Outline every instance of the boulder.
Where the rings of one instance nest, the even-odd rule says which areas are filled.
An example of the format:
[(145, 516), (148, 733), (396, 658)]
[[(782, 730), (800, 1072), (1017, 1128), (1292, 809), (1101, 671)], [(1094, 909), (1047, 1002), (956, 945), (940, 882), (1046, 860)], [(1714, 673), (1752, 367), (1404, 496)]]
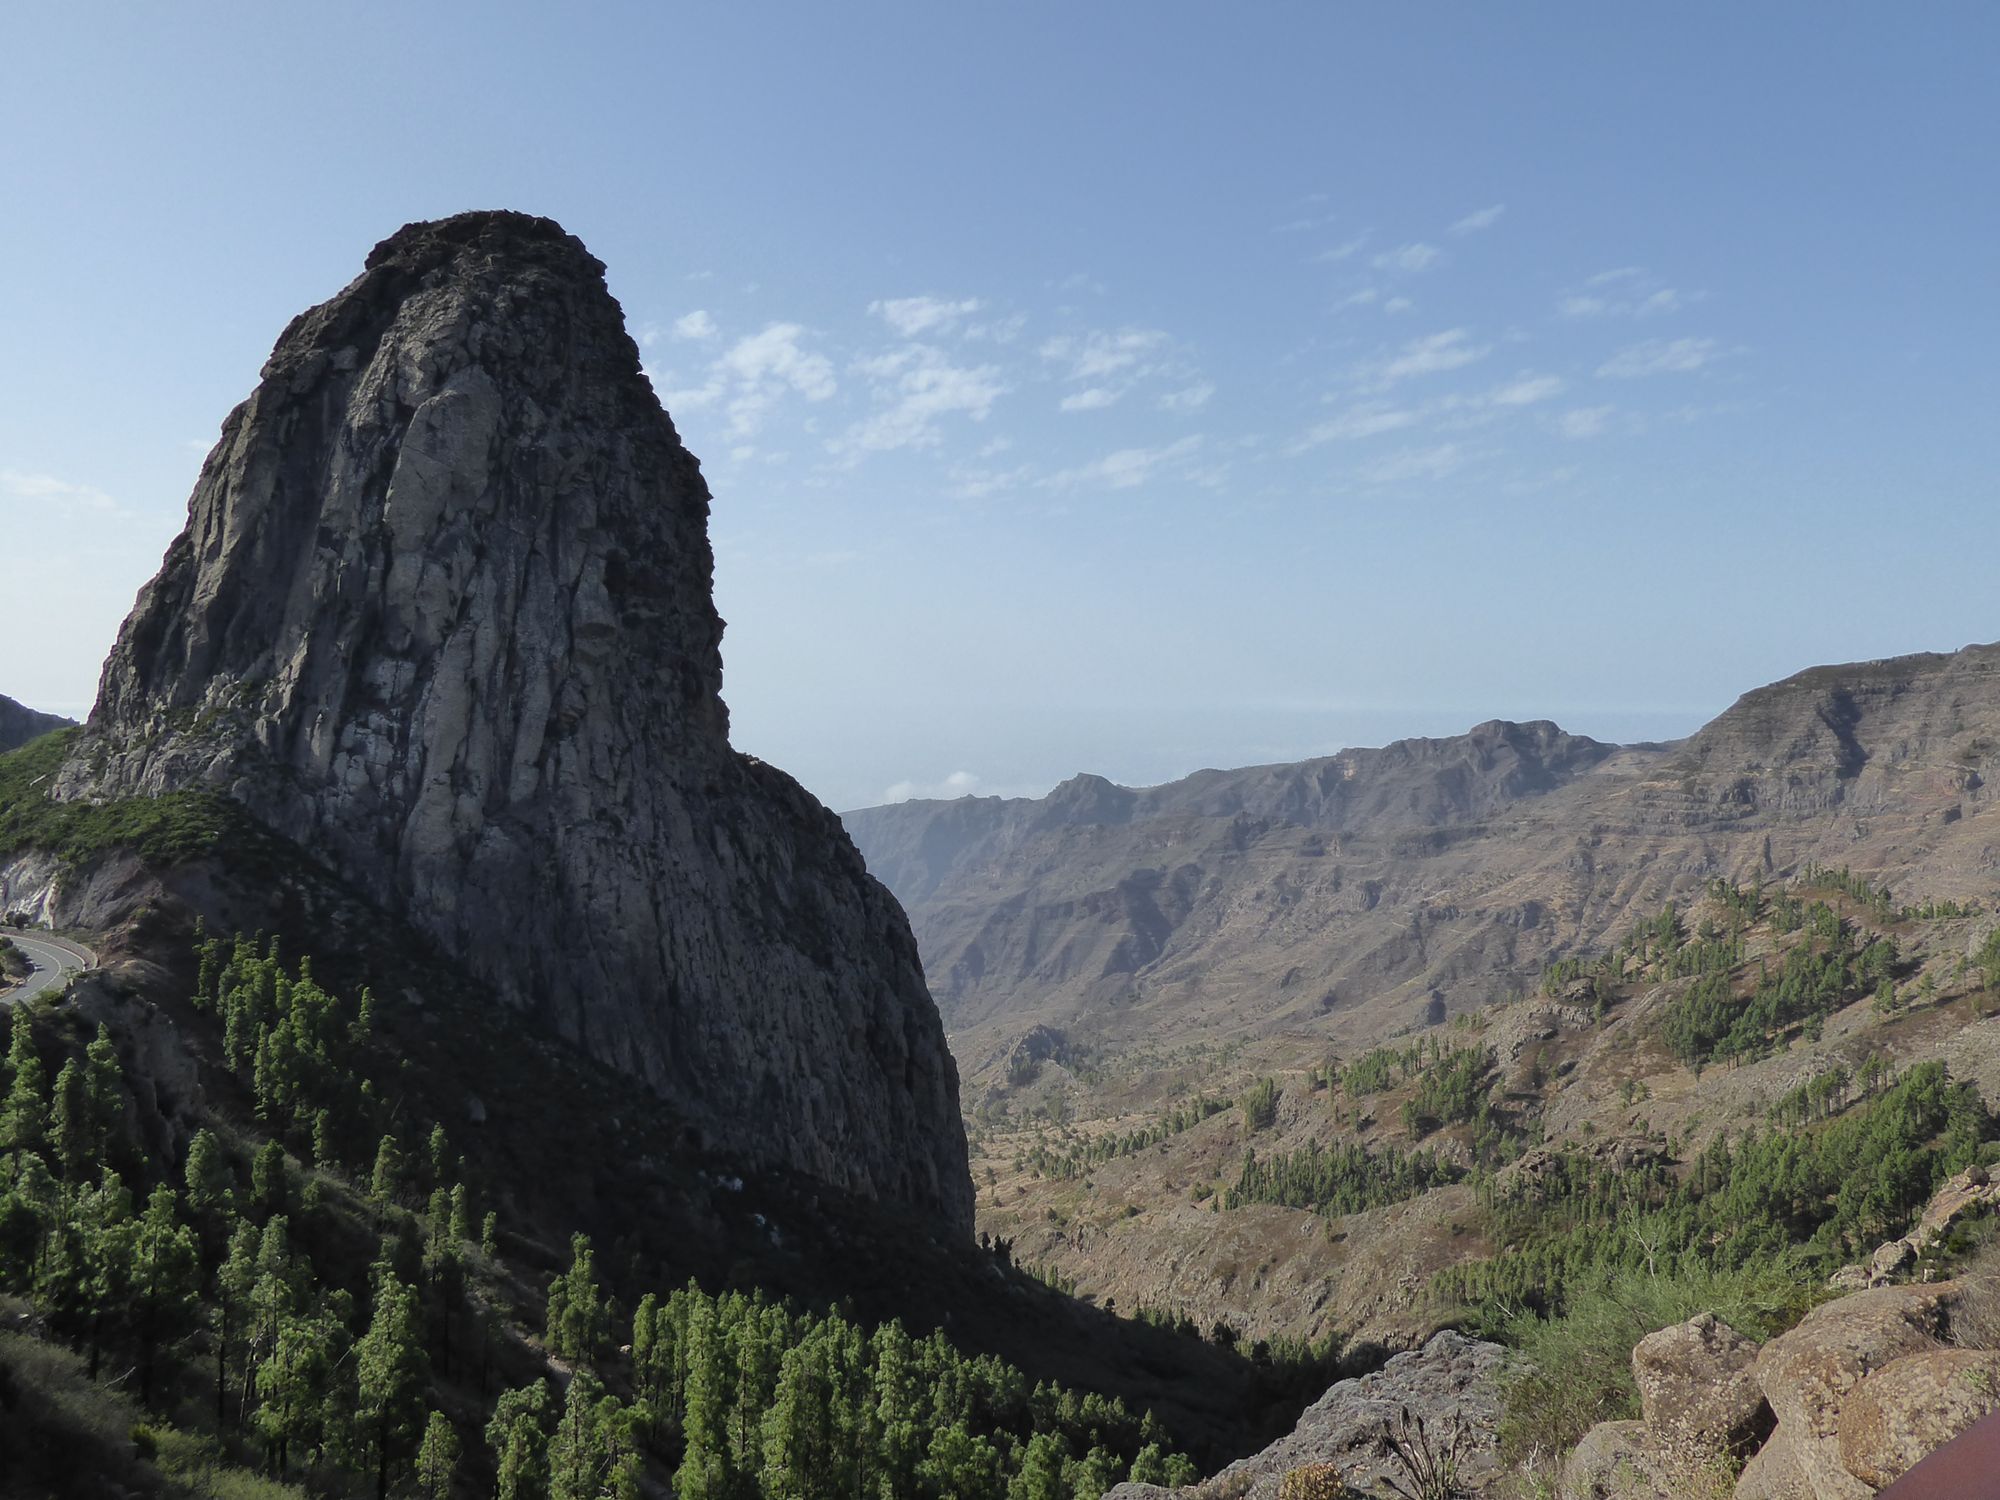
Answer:
[(1793, 1495), (1809, 1495), (1821, 1500), (1866, 1500), (1875, 1490), (1852, 1474), (1840, 1455), (1839, 1423), (1842, 1404), (1867, 1376), (1905, 1357), (1934, 1349), (1958, 1295), (1953, 1283), (1885, 1287), (1853, 1294), (1815, 1309), (1794, 1329), (1765, 1345), (1754, 1365), (1755, 1378), (1778, 1423), (1773, 1436), (1746, 1471), (1737, 1491), (1739, 1500), (1784, 1500)]
[(1558, 1488), (1559, 1500), (1677, 1500), (1659, 1467), (1645, 1421), (1617, 1421), (1598, 1424), (1589, 1431), (1563, 1463)]
[(1774, 1420), (1754, 1374), (1758, 1345), (1706, 1311), (1685, 1322), (1647, 1336), (1632, 1351), (1632, 1367), (1646, 1425), (1661, 1436), (1673, 1435), (1737, 1452), (1751, 1450), (1770, 1433)]
[(1868, 1268), (1868, 1280), (1871, 1287), (1888, 1285), (1911, 1270), (1917, 1262), (1917, 1248), (1911, 1239), (1906, 1238), (1884, 1243), (1877, 1248), (1870, 1260)]
[(1937, 1348), (1899, 1358), (1863, 1378), (1841, 1406), (1837, 1421), (1838, 1450), (1843, 1464), (1858, 1480), (1879, 1488), (1892, 1482), (1912, 1466), (2000, 1406), (2000, 1354), (1956, 1348)]

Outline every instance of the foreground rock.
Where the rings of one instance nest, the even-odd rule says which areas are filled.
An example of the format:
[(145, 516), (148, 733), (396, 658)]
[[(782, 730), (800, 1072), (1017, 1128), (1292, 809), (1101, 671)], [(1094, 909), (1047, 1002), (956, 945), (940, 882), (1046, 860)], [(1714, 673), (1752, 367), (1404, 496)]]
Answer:
[[(1390, 1429), (1399, 1429), (1403, 1411), (1422, 1424), (1433, 1447), (1440, 1450), (1457, 1438), (1459, 1491), (1466, 1494), (1484, 1493), (1500, 1476), (1496, 1432), (1500, 1411), (1499, 1378), (1506, 1356), (1503, 1347), (1447, 1331), (1437, 1334), (1419, 1350), (1394, 1356), (1379, 1372), (1335, 1384), (1301, 1416), (1293, 1432), (1256, 1455), (1228, 1466), (1202, 1487), (1202, 1492), (1276, 1500), (1285, 1474), (1319, 1465), (1332, 1465), (1350, 1488), (1367, 1493), (1393, 1479), (1407, 1481), (1385, 1438)], [(1173, 1492), (1146, 1485), (1124, 1484), (1108, 1492), (1107, 1500), (1156, 1500)]]
[(197, 785), (225, 792), (434, 939), (508, 1003), (531, 1011), (600, 1060), (644, 1079), (685, 1117), (689, 1142), (930, 1211), (950, 1233), (969, 1235), (972, 1208), (954, 1070), (903, 913), (866, 872), (835, 818), (785, 775), (729, 748), (703, 478), (648, 384), (597, 261), (551, 221), (486, 212), (406, 228), (376, 249), (359, 279), (285, 330), (253, 395), (229, 417), (192, 496), (188, 523), (120, 633), (85, 737), (57, 786), (69, 798), (133, 797)]
[[(1866, 1289), (1825, 1304), (1761, 1349), (1709, 1314), (1648, 1336), (1634, 1349), (1633, 1366), (1644, 1410), (1643, 1420), (1603, 1423), (1592, 1429), (1564, 1463), (1560, 1492), (1568, 1500), (1675, 1500), (1696, 1495), (1751, 1500), (1867, 1500), (2000, 1405), (2000, 1353), (1949, 1345), (1970, 1332), (1969, 1285), (1947, 1282)], [(1730, 1459), (1748, 1455), (1739, 1478)], [(1940, 1199), (1965, 1185), (1953, 1182)]]

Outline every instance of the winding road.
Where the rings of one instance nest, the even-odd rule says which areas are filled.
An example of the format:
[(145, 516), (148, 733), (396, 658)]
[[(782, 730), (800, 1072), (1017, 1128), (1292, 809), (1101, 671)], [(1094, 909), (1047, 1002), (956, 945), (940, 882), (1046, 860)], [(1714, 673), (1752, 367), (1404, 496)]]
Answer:
[(0, 928), (0, 935), (22, 951), (34, 967), (19, 984), (0, 990), (0, 1008), (33, 998), (65, 983), (72, 977), (95, 964), (95, 955), (79, 944), (45, 934), (29, 935), (18, 930)]

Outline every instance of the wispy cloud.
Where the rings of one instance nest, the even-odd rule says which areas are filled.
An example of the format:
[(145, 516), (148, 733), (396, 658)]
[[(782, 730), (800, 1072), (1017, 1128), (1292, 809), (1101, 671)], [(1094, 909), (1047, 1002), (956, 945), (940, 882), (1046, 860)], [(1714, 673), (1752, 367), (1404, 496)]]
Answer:
[(1364, 248), (1369, 237), (1365, 232), (1320, 252), (1313, 258), (1317, 263), (1336, 264), (1350, 259)]
[(1570, 409), (1556, 416), (1553, 424), (1557, 432), (1566, 439), (1583, 440), (1598, 436), (1606, 430), (1614, 409), (1610, 405)]
[(1488, 229), (1498, 222), (1505, 212), (1505, 204), (1497, 204), (1471, 212), (1450, 225), (1450, 233), (1457, 236), (1463, 236)]
[(126, 514), (125, 509), (107, 493), (95, 487), (64, 480), (53, 475), (13, 470), (0, 470), (0, 499), (21, 506), (64, 515), (92, 514), (102, 516)]
[(1380, 402), (1364, 402), (1351, 407), (1328, 420), (1315, 424), (1287, 450), (1296, 454), (1327, 443), (1355, 441), (1414, 426), (1421, 418), (1417, 411)]
[(1408, 341), (1398, 352), (1364, 372), (1376, 387), (1386, 387), (1407, 379), (1458, 369), (1482, 359), (1491, 353), (1491, 346), (1474, 344), (1467, 329), (1454, 328)]
[(1628, 266), (1597, 273), (1558, 300), (1558, 313), (1567, 318), (1626, 317), (1648, 317), (1677, 311), (1703, 299), (1703, 294), (1686, 292), (1668, 285), (1642, 267)]
[(1363, 464), (1357, 468), (1356, 475), (1362, 482), (1374, 485), (1387, 485), (1412, 482), (1441, 480), (1458, 471), (1468, 461), (1463, 449), (1455, 442), (1426, 447), (1402, 449)]
[(1057, 472), (1042, 482), (1049, 487), (1061, 489), (1128, 489), (1144, 484), (1162, 470), (1182, 465), (1197, 453), (1203, 441), (1198, 433), (1156, 448), (1129, 448), (1115, 451), (1089, 463)]
[(736, 439), (753, 435), (771, 408), (790, 392), (812, 402), (822, 402), (834, 396), (837, 386), (831, 362), (825, 356), (803, 347), (807, 332), (799, 323), (775, 323), (737, 342), (712, 363), (704, 384), (669, 392), (664, 400), (669, 409), (700, 408), (722, 402), (728, 417), (728, 434)]
[(1565, 389), (1565, 382), (1558, 376), (1523, 372), (1512, 380), (1490, 391), (1484, 399), (1490, 404), (1505, 407), (1530, 405), (1555, 397)]
[(1162, 349), (1168, 341), (1165, 332), (1134, 328), (1114, 331), (1094, 331), (1079, 335), (1062, 335), (1045, 341), (1039, 351), (1044, 359), (1067, 367), (1065, 378), (1076, 381), (1095, 380), (1137, 368), (1150, 355)]
[(1714, 338), (1658, 339), (1643, 341), (1620, 350), (1597, 369), (1599, 377), (1623, 379), (1639, 378), (1668, 373), (1687, 373), (1699, 370), (1722, 357), (1722, 349)]
[(1217, 389), (1212, 383), (1203, 381), (1160, 396), (1156, 404), (1161, 410), (1182, 413), (1194, 411), (1206, 405)]
[(1412, 274), (1424, 271), (1443, 259), (1444, 252), (1436, 246), (1421, 242), (1413, 242), (1379, 254), (1372, 258), (1371, 264), (1378, 270)]
[(706, 310), (696, 309), (677, 319), (672, 326), (673, 336), (678, 339), (692, 341), (705, 341), (716, 337), (719, 331), (716, 322)]
[(937, 348), (923, 344), (913, 344), (857, 362), (854, 369), (869, 382), (878, 409), (870, 416), (852, 427), (832, 448), (852, 461), (864, 453), (935, 446), (941, 439), (939, 420), (952, 414), (982, 422), (1007, 389), (996, 366), (957, 366)]
[(922, 334), (949, 331), (965, 318), (981, 310), (983, 303), (977, 299), (954, 300), (925, 295), (894, 299), (877, 300), (870, 303), (868, 311), (884, 320), (897, 333), (905, 338), (914, 338)]
[(1059, 402), (1059, 409), (1064, 412), (1076, 412), (1103, 409), (1116, 403), (1122, 397), (1122, 391), (1100, 386), (1092, 386), (1066, 396)]

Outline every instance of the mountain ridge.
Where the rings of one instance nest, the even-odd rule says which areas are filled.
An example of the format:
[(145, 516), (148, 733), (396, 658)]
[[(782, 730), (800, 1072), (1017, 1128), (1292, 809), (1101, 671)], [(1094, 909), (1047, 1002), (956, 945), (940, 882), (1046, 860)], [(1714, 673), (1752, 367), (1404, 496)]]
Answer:
[[(1157, 1033), (1249, 1037), (1292, 1026), (1357, 1044), (1501, 998), (1527, 984), (1548, 960), (1600, 941), (1624, 922), (1714, 875), (1751, 877), (1812, 859), (1915, 880), (1919, 893), (1972, 894), (2000, 864), (1984, 833), (1993, 798), (1978, 766), (2000, 738), (2000, 645), (1808, 668), (1748, 693), (1684, 741), (1615, 747), (1539, 722), (1488, 721), (1460, 736), (1409, 740), (1289, 764), (1202, 771), (1155, 788), (1129, 789), (1083, 775), (1043, 798), (895, 804), (843, 815), (865, 858), (909, 909), (937, 997), (968, 1073), (991, 1084), (1014, 1036), (1044, 1025), (1116, 1048)], [(1124, 808), (1120, 822), (1069, 815), (1086, 788), (1091, 806)]]

